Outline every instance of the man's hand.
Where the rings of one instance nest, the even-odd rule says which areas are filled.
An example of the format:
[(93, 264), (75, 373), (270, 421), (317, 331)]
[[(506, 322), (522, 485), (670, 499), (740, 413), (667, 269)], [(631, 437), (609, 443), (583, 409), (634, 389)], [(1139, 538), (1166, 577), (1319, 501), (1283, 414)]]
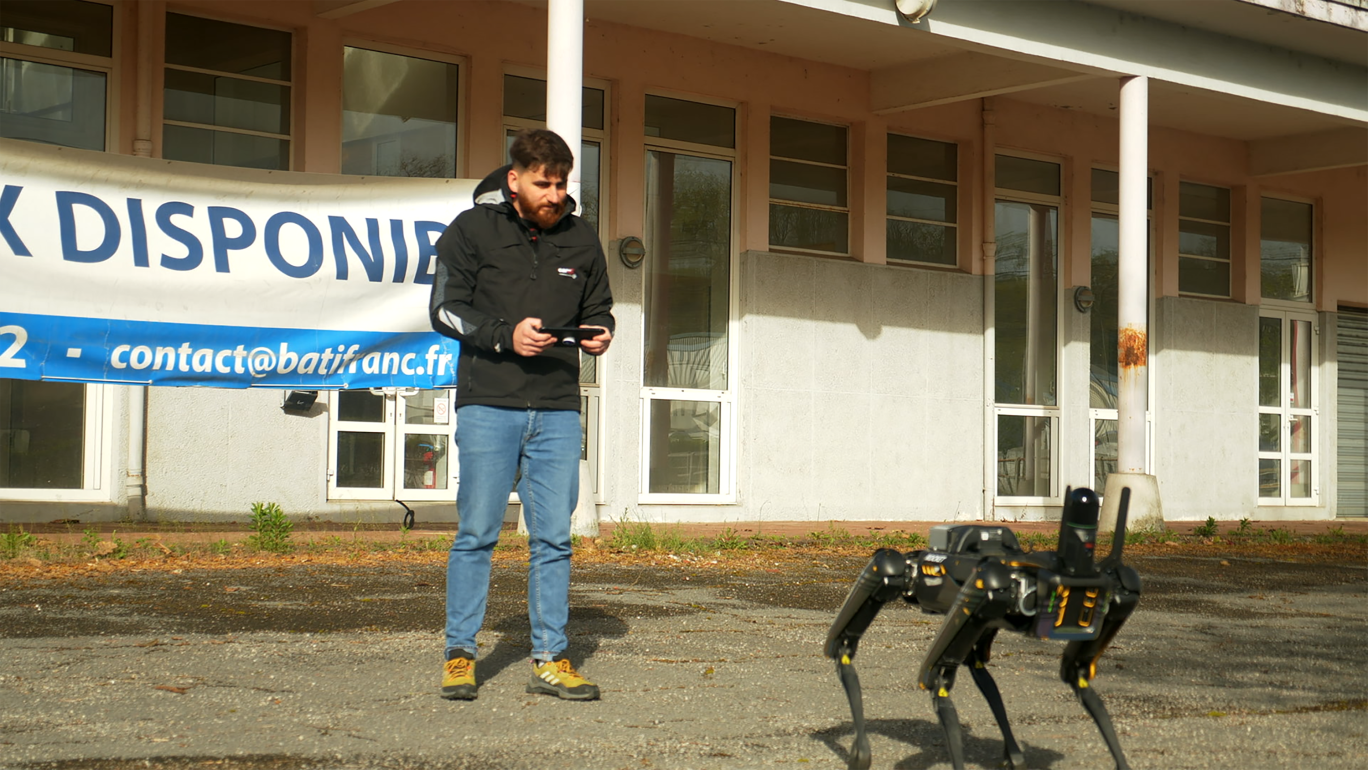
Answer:
[(592, 338), (583, 340), (580, 343), (581, 348), (587, 353), (591, 355), (596, 356), (603, 354), (608, 348), (613, 337), (607, 328), (594, 326), (581, 325), (581, 328), (594, 328), (601, 329), (602, 333)]
[(542, 325), (541, 319), (528, 317), (524, 319), (515, 326), (512, 336), (514, 350), (517, 354), (529, 357), (538, 355), (558, 342), (558, 338), (553, 335), (537, 331)]

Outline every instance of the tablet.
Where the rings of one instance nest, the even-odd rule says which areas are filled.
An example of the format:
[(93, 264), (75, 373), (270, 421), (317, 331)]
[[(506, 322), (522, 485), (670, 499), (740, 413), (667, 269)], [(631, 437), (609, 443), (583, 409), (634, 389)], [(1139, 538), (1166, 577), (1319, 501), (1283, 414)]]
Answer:
[(561, 338), (561, 344), (575, 344), (579, 341), (593, 338), (604, 332), (604, 328), (596, 327), (538, 327), (538, 331), (556, 336)]

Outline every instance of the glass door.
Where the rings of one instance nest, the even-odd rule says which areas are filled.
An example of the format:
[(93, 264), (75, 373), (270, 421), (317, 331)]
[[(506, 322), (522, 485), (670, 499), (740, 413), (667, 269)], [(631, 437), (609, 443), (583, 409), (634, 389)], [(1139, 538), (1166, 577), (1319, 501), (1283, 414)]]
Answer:
[(332, 394), (332, 417), (330, 428), (328, 490), (330, 499), (372, 500), (441, 501), (453, 500), (457, 469), (451, 440), (454, 422), (450, 391), (409, 388), (384, 388), (367, 390), (344, 390)]
[(647, 152), (647, 212), (645, 233), (648, 255), (646, 283), (643, 391), (643, 495), (696, 501), (700, 495), (723, 496), (731, 494), (732, 393), (728, 374), (731, 267), (732, 164), (731, 160), (654, 149)]

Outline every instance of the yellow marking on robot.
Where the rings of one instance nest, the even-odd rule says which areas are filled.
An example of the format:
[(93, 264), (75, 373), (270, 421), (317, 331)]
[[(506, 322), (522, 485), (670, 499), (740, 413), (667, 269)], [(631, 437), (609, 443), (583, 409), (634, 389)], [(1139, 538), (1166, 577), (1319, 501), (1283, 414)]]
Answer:
[(1078, 682), (1079, 689), (1086, 688), (1090, 685), (1089, 684), (1086, 678), (1080, 676)]
[(947, 688), (941, 687), (938, 693), (940, 697), (948, 697), (948, 693)]
[(1069, 588), (1061, 586), (1056, 589), (1056, 595), (1059, 599), (1059, 604), (1058, 615), (1054, 626), (1058, 628), (1063, 626), (1067, 606), (1070, 593)]
[(840, 662), (844, 665), (851, 665), (851, 659), (848, 654), (843, 654)]

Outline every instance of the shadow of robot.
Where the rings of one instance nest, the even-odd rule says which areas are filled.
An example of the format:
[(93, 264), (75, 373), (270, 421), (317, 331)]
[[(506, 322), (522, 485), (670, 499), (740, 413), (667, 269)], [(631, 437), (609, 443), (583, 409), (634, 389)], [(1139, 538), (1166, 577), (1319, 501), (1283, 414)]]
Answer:
[[(893, 764), (894, 770), (927, 770), (946, 763), (945, 736), (938, 722), (919, 719), (875, 719), (865, 722), (866, 732), (879, 735), (918, 749), (914, 752)], [(1000, 737), (977, 737), (966, 727), (963, 736), (964, 759), (985, 768), (996, 768), (1002, 765), (1002, 742)], [(822, 743), (844, 762), (849, 764), (852, 754), (846, 747), (849, 737), (856, 732), (853, 722), (846, 722), (836, 726), (812, 732), (810, 737)], [(1030, 759), (1026, 766), (1032, 768), (1050, 768), (1065, 757), (1061, 753), (1027, 744), (1022, 747), (1030, 750)]]

